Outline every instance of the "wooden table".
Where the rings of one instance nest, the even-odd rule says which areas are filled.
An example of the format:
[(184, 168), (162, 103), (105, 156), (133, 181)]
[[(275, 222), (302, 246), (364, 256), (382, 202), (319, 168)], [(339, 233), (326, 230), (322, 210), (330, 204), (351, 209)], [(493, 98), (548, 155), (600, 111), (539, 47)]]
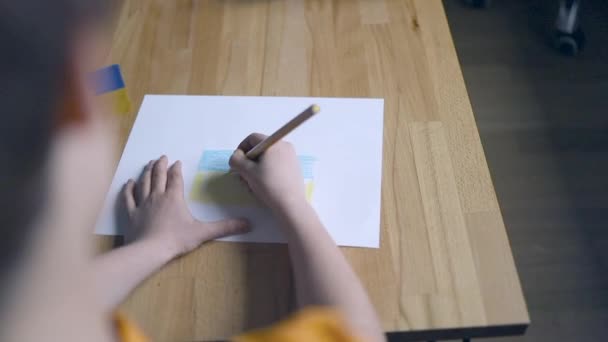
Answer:
[[(408, 338), (436, 339), (524, 333), (529, 319), (505, 229), (441, 1), (367, 0), (273, 0), (240, 1), (236, 0), (125, 0), (118, 13), (108, 62), (119, 63), (137, 109), (145, 93), (351, 97), (380, 97), (385, 99), (384, 156), (382, 191), (381, 249), (342, 248), (363, 281), (387, 331), (398, 331)], [(285, 244), (245, 244), (214, 242), (170, 264), (139, 288), (123, 307), (156, 341), (217, 339), (276, 321), (294, 309), (294, 288)], [(124, 144), (136, 114), (123, 117), (119, 137)]]

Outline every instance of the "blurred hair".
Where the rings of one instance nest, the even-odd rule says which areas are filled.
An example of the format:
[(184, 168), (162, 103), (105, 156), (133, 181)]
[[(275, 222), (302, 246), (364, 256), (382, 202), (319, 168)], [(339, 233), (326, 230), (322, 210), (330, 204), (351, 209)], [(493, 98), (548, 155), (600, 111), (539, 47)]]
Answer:
[(22, 252), (31, 230), (32, 223), (44, 202), (46, 182), (45, 166), (50, 143), (58, 118), (57, 110), (65, 96), (66, 76), (70, 54), (75, 35), (88, 21), (98, 17), (104, 0), (0, 0), (0, 97), (1, 120), (0, 125), (0, 203), (0, 285), (2, 285), (10, 267), (14, 265)]

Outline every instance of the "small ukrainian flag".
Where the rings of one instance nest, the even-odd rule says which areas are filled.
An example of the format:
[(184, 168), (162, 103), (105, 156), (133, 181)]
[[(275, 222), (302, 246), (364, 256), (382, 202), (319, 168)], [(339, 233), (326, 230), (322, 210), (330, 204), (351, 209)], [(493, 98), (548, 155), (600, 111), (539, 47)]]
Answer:
[(115, 64), (98, 70), (93, 73), (96, 95), (100, 96), (105, 99), (110, 103), (111, 107), (116, 114), (128, 114), (131, 110), (131, 102), (127, 93), (120, 69), (119, 65)]

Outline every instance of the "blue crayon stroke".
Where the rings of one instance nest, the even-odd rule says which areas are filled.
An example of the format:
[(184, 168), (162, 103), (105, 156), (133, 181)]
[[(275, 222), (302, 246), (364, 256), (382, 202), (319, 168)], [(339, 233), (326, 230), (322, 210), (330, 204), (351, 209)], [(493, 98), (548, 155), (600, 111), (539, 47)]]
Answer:
[[(212, 171), (225, 172), (230, 171), (229, 160), (233, 152), (232, 150), (205, 150), (203, 153), (198, 165), (198, 171)], [(316, 160), (313, 156), (298, 156), (303, 178), (308, 180), (313, 179), (314, 173), (313, 171)]]

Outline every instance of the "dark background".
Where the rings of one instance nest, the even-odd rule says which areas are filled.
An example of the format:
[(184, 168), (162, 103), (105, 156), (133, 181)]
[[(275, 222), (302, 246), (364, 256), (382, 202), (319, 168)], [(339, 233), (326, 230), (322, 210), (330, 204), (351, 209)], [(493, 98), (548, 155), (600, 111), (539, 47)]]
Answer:
[(489, 166), (504, 218), (532, 321), (526, 336), (495, 339), (491, 341), (608, 341), (608, 0), (583, 0), (580, 19), (588, 44), (583, 53), (575, 57), (563, 57), (549, 44), (557, 10), (558, 0), (495, 0), (489, 9), (475, 9), (468, 7), (460, 0), (444, 0), (445, 8)]

